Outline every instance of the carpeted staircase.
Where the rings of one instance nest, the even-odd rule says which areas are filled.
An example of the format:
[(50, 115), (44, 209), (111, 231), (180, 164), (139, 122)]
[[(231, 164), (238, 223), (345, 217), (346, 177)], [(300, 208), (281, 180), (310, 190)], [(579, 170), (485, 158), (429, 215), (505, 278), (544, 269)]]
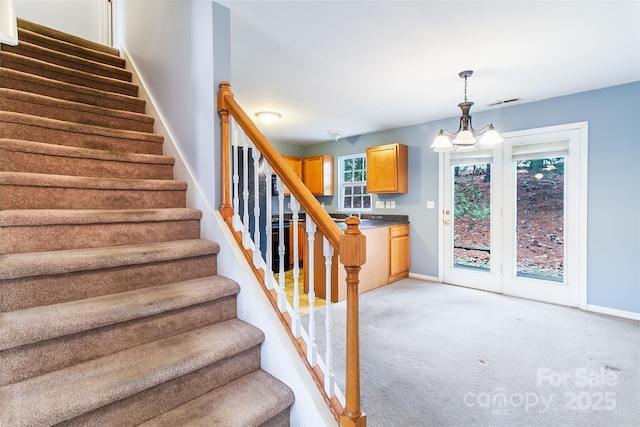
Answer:
[(163, 137), (152, 133), (154, 120), (144, 114), (145, 102), (137, 97), (137, 89), (116, 50), (19, 19), (19, 46), (1, 46), (0, 63), (0, 426), (83, 425), (118, 426), (133, 425), (272, 426), (289, 425), (289, 410), (294, 398), (289, 388), (259, 368), (263, 332), (236, 318), (237, 283), (217, 274), (218, 244), (200, 239), (200, 212), (186, 207), (186, 183), (173, 180), (173, 158), (162, 155)]

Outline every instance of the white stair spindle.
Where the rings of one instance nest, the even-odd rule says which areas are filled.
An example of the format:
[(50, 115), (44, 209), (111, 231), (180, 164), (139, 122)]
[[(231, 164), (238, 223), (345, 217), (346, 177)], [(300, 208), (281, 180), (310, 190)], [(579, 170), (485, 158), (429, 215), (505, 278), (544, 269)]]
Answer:
[(276, 179), (278, 195), (278, 222), (279, 226), (278, 228), (279, 238), (278, 242), (279, 268), (279, 288), (277, 294), (278, 296), (277, 301), (279, 312), (285, 312), (287, 303), (285, 289), (285, 275), (284, 271), (285, 259), (284, 219), (284, 186), (279, 176), (277, 176)]
[(251, 248), (252, 247), (249, 229), (249, 200), (248, 177), (249, 162), (248, 157), (248, 142), (245, 132), (242, 133), (243, 153), (243, 223), (242, 242), (245, 249)]
[(306, 227), (308, 246), (308, 256), (304, 268), (308, 271), (307, 276), (309, 281), (308, 288), (309, 318), (308, 328), (309, 340), (307, 343), (307, 359), (311, 366), (313, 367), (317, 365), (317, 355), (316, 332), (314, 305), (315, 301), (314, 280), (314, 244), (316, 228), (315, 224), (309, 216), (306, 217)]
[(293, 244), (290, 250), (293, 254), (293, 316), (291, 328), (294, 338), (299, 338), (301, 333), (301, 322), (299, 310), (299, 288), (298, 290), (299, 280), (298, 231), (298, 224), (300, 205), (291, 193), (290, 200), (290, 206), (291, 206), (293, 222), (291, 226), (293, 230), (290, 229), (290, 233), (293, 233)]
[(266, 250), (265, 254), (266, 258), (266, 273), (265, 282), (267, 289), (273, 289), (273, 282), (272, 235), (272, 173), (270, 165), (265, 160), (264, 165), (264, 169), (266, 189), (266, 196), (265, 210), (264, 214), (266, 218), (265, 224)]
[(233, 169), (232, 174), (233, 187), (232, 189), (234, 213), (232, 219), (232, 226), (235, 231), (240, 231), (242, 228), (242, 223), (239, 214), (239, 177), (238, 158), (239, 136), (239, 130), (236, 121), (231, 117), (232, 131), (232, 157), (233, 161), (232, 165)]
[(325, 287), (325, 299), (326, 303), (325, 310), (325, 337), (326, 335), (325, 362), (326, 368), (324, 374), (324, 388), (325, 392), (329, 398), (333, 397), (335, 393), (332, 353), (332, 329), (331, 306), (331, 297), (332, 285), (331, 280), (332, 258), (334, 253), (334, 249), (329, 242), (326, 237), (323, 237), (323, 254), (325, 258), (325, 276), (326, 280)]
[(253, 145), (252, 150), (254, 185), (253, 191), (254, 217), (254, 232), (253, 241), (254, 245), (253, 256), (253, 263), (256, 268), (260, 268), (262, 264), (262, 257), (260, 249), (261, 245), (260, 216), (260, 191), (259, 193), (260, 181), (259, 164), (261, 155), (257, 148)]

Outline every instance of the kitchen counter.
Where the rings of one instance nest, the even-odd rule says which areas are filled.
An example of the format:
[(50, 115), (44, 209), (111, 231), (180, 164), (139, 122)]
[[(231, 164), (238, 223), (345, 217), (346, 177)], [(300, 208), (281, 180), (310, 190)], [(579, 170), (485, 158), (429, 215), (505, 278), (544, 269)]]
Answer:
[[(408, 215), (375, 215), (363, 214), (361, 220), (360, 229), (364, 229), (382, 227), (386, 227), (398, 224), (409, 224)], [(341, 230), (346, 230), (346, 225), (344, 222), (346, 215), (342, 214), (330, 214)]]
[[(362, 267), (359, 274), (359, 293), (365, 292), (379, 287), (408, 276), (409, 267), (408, 263), (409, 249), (409, 226), (408, 216), (398, 215), (363, 215), (362, 222), (360, 227), (362, 234), (366, 237), (367, 255), (367, 261)], [(325, 286), (325, 261), (322, 250), (322, 234), (317, 230), (314, 242), (314, 285), (316, 296), (327, 300)], [(346, 299), (346, 272), (334, 253), (331, 268), (331, 301), (336, 302)], [(345, 218), (344, 214), (331, 215), (342, 230), (346, 230)], [(304, 241), (304, 263), (308, 265), (308, 245)], [(308, 292), (309, 278), (308, 269), (305, 269), (305, 292)]]

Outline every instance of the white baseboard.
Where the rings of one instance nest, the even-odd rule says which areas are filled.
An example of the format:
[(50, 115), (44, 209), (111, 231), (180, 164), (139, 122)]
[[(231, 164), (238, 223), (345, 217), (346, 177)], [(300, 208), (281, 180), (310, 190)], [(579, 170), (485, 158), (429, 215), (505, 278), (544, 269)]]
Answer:
[(439, 282), (439, 281), (438, 277), (431, 276), (414, 273), (409, 273), (409, 277), (412, 278), (427, 281), (435, 282)]
[(604, 307), (590, 304), (587, 304), (586, 309), (587, 311), (619, 317), (640, 321), (640, 313), (632, 312), (621, 310)]

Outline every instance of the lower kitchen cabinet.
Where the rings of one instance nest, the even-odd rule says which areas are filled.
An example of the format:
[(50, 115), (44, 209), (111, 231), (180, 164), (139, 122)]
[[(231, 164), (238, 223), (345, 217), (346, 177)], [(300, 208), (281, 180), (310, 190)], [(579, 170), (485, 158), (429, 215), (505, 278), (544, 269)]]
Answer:
[(409, 271), (409, 256), (410, 252), (409, 231), (409, 224), (401, 224), (397, 225), (389, 226), (389, 283), (408, 277)]

